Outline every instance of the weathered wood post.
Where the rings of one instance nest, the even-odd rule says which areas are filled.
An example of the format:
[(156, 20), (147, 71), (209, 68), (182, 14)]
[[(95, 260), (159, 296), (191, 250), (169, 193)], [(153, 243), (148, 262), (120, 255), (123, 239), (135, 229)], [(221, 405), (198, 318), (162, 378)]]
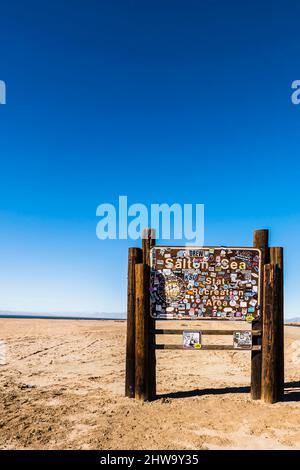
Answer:
[(135, 394), (135, 284), (135, 268), (136, 264), (142, 263), (142, 250), (139, 248), (129, 248), (128, 253), (128, 278), (127, 301), (127, 325), (126, 348), (126, 361), (125, 384), (125, 397), (134, 398)]
[(144, 230), (142, 236), (143, 257), (143, 261), (146, 267), (147, 278), (145, 282), (145, 296), (147, 296), (146, 312), (147, 318), (147, 346), (148, 350), (147, 359), (148, 362), (147, 369), (148, 376), (146, 378), (146, 385), (148, 392), (148, 399), (151, 400), (155, 399), (156, 395), (156, 362), (155, 339), (155, 320), (150, 315), (150, 251), (153, 246), (155, 246), (156, 240), (156, 235), (154, 229), (149, 228)]
[(281, 275), (281, 271), (278, 264), (267, 264), (264, 268), (264, 305), (263, 328), (263, 343), (262, 366), (263, 370), (262, 381), (262, 397), (265, 402), (270, 403), (274, 403), (280, 400), (283, 396), (282, 375), (281, 366), (283, 362), (281, 357), (283, 353), (280, 336), (281, 336), (281, 301), (282, 295), (281, 290), (282, 286)]
[(278, 391), (277, 396), (278, 400), (282, 400), (284, 393), (284, 270), (283, 251), (283, 247), (272, 247), (270, 250), (270, 263), (278, 266), (279, 270), (279, 282), (278, 311), (278, 317), (276, 325), (277, 333), (277, 340), (276, 344), (277, 352), (277, 358), (276, 365), (277, 369)]
[(149, 399), (148, 386), (147, 382), (148, 378), (148, 322), (147, 313), (148, 295), (146, 290), (148, 273), (147, 267), (144, 263), (135, 265), (136, 291), (135, 314), (135, 328), (136, 332), (135, 345), (135, 398), (141, 400), (145, 401)]
[[(264, 282), (263, 278), (264, 270), (264, 265), (269, 262), (269, 244), (268, 240), (269, 236), (269, 232), (266, 228), (261, 230), (255, 230), (253, 238), (253, 247), (261, 249), (261, 280), (259, 288), (260, 288), (260, 312), (261, 314), (259, 319), (252, 322), (252, 330), (263, 330), (263, 292)], [(252, 350), (251, 357), (251, 396), (254, 400), (262, 398), (261, 397), (262, 363), (262, 351)], [(252, 346), (262, 346), (262, 336), (256, 336), (252, 335)]]

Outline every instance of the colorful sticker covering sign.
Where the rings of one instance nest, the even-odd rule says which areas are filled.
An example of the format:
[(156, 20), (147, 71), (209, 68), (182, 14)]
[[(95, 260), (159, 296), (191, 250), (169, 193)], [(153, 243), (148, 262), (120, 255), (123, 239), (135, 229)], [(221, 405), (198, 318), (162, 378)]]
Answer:
[(259, 249), (249, 248), (236, 248), (220, 247), (216, 248), (176, 247), (161, 247), (157, 246), (151, 249), (151, 279), (150, 283), (151, 317), (158, 319), (179, 319), (242, 320), (252, 321), (258, 318), (260, 314), (260, 294), (259, 290), (260, 280), (260, 266), (261, 254)]
[(234, 349), (251, 349), (252, 345), (252, 335), (251, 331), (235, 331), (233, 335), (233, 343)]

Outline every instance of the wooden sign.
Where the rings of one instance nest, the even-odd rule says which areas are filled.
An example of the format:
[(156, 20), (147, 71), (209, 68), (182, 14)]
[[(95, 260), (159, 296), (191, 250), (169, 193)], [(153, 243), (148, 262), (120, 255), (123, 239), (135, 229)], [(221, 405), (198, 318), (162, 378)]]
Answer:
[(255, 248), (201, 247), (161, 247), (157, 246), (151, 249), (150, 261), (151, 265), (150, 295), (151, 301), (151, 317), (158, 319), (244, 320), (252, 321), (260, 316), (260, 272), (261, 254), (260, 250)]

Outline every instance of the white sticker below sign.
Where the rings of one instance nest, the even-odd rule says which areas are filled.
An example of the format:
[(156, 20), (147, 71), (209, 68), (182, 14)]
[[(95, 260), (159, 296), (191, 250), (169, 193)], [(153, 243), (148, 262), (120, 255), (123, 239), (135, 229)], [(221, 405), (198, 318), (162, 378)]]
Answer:
[(183, 334), (183, 345), (184, 349), (201, 349), (201, 332), (197, 331), (184, 331)]
[(251, 349), (252, 345), (252, 335), (251, 331), (235, 331), (233, 334), (233, 345), (234, 349)]

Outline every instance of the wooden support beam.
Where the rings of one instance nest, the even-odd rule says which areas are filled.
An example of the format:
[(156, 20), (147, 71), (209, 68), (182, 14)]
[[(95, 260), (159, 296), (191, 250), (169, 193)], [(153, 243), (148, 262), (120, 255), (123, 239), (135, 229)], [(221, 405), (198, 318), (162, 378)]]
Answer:
[[(194, 348), (188, 349), (189, 348), (184, 348), (183, 345), (165, 344), (156, 344), (154, 349), (159, 349), (159, 350), (163, 349), (166, 350), (179, 350), (192, 351), (213, 350), (233, 350), (238, 352), (239, 351), (251, 351), (251, 348), (247, 349), (237, 349), (235, 348), (231, 345), (203, 345), (198, 349)], [(260, 345), (255, 345), (257, 346), (252, 346), (252, 351), (258, 351), (262, 350)]]
[(126, 347), (126, 361), (125, 384), (125, 397), (134, 398), (135, 394), (135, 265), (142, 262), (142, 250), (139, 248), (129, 248), (128, 253), (128, 278), (127, 301), (127, 324)]
[(155, 399), (156, 395), (156, 372), (155, 333), (155, 320), (150, 315), (150, 251), (153, 246), (155, 246), (156, 241), (155, 239), (156, 235), (154, 229), (149, 228), (144, 230), (142, 236), (143, 257), (143, 261), (146, 267), (146, 271), (147, 273), (145, 281), (146, 310), (147, 320), (148, 324), (147, 331), (148, 336), (147, 343), (147, 347), (148, 375), (147, 379), (148, 399), (151, 400)]
[(156, 329), (155, 332), (156, 335), (181, 335), (184, 333), (182, 332), (190, 331), (192, 332), (197, 331), (201, 332), (201, 335), (232, 335), (237, 331), (251, 331), (252, 335), (255, 336), (261, 336), (262, 331), (258, 330), (203, 330), (195, 328), (190, 330), (186, 329)]
[(145, 288), (147, 276), (148, 275), (146, 266), (143, 262), (142, 264), (136, 264), (135, 269), (136, 291), (135, 314), (135, 328), (136, 332), (135, 343), (135, 398), (143, 401), (148, 400), (149, 397), (147, 384), (148, 380), (148, 333), (148, 322), (146, 306), (147, 302), (147, 297)]
[(270, 249), (270, 262), (273, 264), (277, 264), (280, 272), (280, 294), (279, 303), (280, 301), (279, 310), (278, 341), (277, 345), (279, 358), (278, 363), (278, 376), (280, 391), (280, 398), (283, 398), (284, 392), (284, 270), (283, 251), (283, 247), (275, 247)]
[[(269, 263), (269, 232), (266, 228), (261, 230), (255, 230), (253, 238), (253, 247), (261, 249), (261, 280), (259, 288), (260, 288), (260, 308), (261, 315), (259, 319), (252, 322), (252, 330), (262, 330), (263, 326), (262, 316), (263, 318), (263, 279), (264, 265)], [(260, 399), (261, 397), (262, 366), (262, 353), (261, 348), (258, 350), (252, 348), (251, 361), (251, 395), (252, 399)], [(262, 338), (259, 336), (253, 336), (252, 341), (252, 346), (261, 346), (262, 342)]]
[(268, 403), (274, 403), (280, 400), (282, 396), (282, 389), (281, 378), (279, 374), (278, 364), (283, 353), (280, 348), (279, 335), (280, 314), (281, 282), (281, 276), (280, 269), (277, 264), (269, 264), (264, 266), (264, 312), (263, 321), (262, 364), (263, 375), (262, 376), (262, 399)]

